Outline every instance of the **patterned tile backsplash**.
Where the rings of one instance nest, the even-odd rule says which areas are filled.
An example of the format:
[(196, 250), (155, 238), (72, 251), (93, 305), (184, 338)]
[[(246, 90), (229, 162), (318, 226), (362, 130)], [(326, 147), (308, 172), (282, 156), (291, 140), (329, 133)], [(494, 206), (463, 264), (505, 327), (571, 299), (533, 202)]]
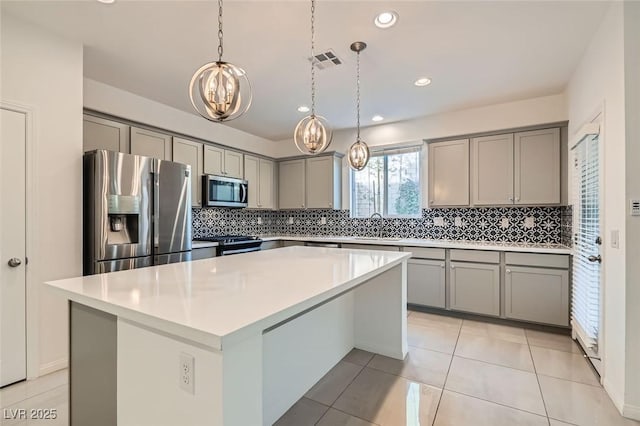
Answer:
[[(571, 207), (500, 207), (498, 208), (467, 208), (423, 209), (421, 218), (385, 218), (382, 232), (384, 237), (515, 242), (562, 244), (571, 245)], [(309, 235), (354, 236), (378, 236), (381, 219), (351, 218), (348, 210), (280, 210), (282, 211), (214, 208), (193, 208), (193, 230), (194, 238), (204, 238), (217, 235), (266, 235), (271, 234), (305, 236)]]

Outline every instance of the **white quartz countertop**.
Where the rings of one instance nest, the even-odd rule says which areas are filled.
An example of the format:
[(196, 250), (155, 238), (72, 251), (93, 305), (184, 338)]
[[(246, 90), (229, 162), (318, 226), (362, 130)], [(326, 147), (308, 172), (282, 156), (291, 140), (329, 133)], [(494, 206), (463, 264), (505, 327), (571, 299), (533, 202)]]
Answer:
[(381, 239), (373, 238), (338, 236), (296, 236), (274, 235), (260, 236), (263, 241), (283, 240), (292, 241), (303, 241), (352, 244), (367, 244), (412, 247), (425, 247), (459, 249), (491, 250), (500, 251), (554, 254), (572, 254), (572, 249), (559, 244), (548, 244), (501, 242), (489, 241), (442, 240), (414, 239), (399, 239), (383, 238)]
[(221, 351), (224, 346), (266, 329), (348, 290), (408, 259), (409, 253), (368, 250), (357, 250), (305, 247), (289, 247), (276, 250), (259, 251), (237, 255), (170, 264), (62, 280), (45, 283), (54, 291), (73, 301), (117, 316), (122, 319), (138, 323), (203, 344)]

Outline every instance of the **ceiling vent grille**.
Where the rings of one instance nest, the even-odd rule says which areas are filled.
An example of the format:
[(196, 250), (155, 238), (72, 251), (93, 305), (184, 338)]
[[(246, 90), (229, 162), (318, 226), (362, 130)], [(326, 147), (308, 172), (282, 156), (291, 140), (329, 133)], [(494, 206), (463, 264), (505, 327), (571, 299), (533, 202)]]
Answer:
[(333, 49), (329, 49), (325, 51), (317, 54), (313, 57), (309, 57), (308, 60), (314, 64), (320, 70), (333, 67), (342, 64), (342, 59), (338, 58)]

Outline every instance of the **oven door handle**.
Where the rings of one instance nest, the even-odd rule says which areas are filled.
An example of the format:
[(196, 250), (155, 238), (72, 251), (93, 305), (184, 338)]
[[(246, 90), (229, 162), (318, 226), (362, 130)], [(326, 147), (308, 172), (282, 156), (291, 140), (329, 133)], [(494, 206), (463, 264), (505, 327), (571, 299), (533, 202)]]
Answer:
[(227, 255), (243, 253), (255, 251), (259, 251), (260, 250), (260, 246), (256, 246), (258, 247), (254, 247), (235, 249), (227, 250), (223, 249), (221, 252), (221, 256)]

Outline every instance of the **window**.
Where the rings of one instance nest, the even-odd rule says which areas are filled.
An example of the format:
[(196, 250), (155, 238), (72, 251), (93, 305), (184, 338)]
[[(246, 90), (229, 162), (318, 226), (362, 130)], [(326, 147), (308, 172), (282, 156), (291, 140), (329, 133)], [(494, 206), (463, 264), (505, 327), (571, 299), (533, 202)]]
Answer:
[(366, 168), (358, 172), (352, 171), (351, 188), (351, 217), (369, 217), (374, 213), (379, 213), (386, 217), (415, 217), (421, 215), (420, 155), (421, 147), (410, 147), (376, 152), (374, 151)]

